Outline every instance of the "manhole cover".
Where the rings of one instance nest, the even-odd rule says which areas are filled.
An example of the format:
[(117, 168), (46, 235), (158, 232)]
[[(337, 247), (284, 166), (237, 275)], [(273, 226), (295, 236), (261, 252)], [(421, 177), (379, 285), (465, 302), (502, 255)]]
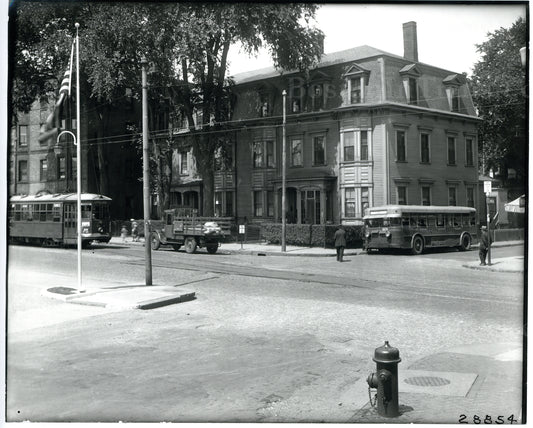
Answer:
[(413, 377), (405, 379), (404, 382), (411, 385), (427, 387), (431, 387), (442, 386), (450, 384), (450, 381), (447, 379), (439, 377), (423, 376)]

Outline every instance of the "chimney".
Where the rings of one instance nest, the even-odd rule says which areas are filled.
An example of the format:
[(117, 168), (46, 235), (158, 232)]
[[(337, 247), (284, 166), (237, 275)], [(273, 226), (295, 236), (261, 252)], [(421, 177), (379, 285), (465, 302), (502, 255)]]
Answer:
[(418, 62), (417, 34), (416, 23), (417, 22), (411, 21), (403, 24), (404, 53), (404, 58), (414, 62)]

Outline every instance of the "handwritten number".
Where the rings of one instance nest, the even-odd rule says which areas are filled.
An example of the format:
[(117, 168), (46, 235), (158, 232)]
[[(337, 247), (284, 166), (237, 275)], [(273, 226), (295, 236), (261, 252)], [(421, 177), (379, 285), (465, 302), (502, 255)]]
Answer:
[(473, 420), (475, 425), (476, 424), (480, 424), (481, 422), (481, 420), (479, 416), (478, 415), (474, 415)]
[(486, 416), (483, 422), (485, 424), (492, 424), (492, 420), (490, 415), (486, 415)]
[(514, 414), (511, 415), (511, 416), (506, 419), (512, 424), (515, 423), (519, 422), (515, 419), (514, 418)]
[(504, 424), (504, 416), (498, 416), (497, 421), (496, 419), (496, 424)]
[(462, 414), (461, 414), (459, 419), (459, 423), (465, 424), (469, 424), (468, 423), (466, 420), (466, 415)]

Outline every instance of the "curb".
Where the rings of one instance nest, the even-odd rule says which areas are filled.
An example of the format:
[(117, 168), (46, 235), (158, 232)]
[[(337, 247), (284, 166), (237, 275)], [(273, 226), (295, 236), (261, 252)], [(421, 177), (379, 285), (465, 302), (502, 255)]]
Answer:
[[(260, 256), (268, 256), (291, 257), (336, 257), (335, 251), (330, 254), (301, 253), (287, 252), (260, 251), (256, 250), (230, 250), (226, 249), (221, 251), (221, 254), (251, 255)], [(344, 251), (344, 256), (355, 256), (361, 253), (359, 252), (348, 252)]]

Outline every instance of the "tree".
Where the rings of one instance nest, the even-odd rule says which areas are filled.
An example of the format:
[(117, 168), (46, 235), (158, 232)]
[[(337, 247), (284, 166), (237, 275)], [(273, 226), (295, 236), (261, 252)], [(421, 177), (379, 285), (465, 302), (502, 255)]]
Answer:
[(523, 186), (527, 174), (526, 155), (527, 141), (526, 118), (527, 107), (526, 70), (521, 64), (519, 49), (527, 45), (528, 34), (526, 21), (520, 17), (509, 29), (501, 28), (488, 35), (488, 40), (476, 46), (483, 58), (475, 65), (471, 79), (472, 95), (480, 117), (483, 121), (479, 127), (479, 150), (485, 173), (492, 169), (499, 172), (505, 186), (513, 184), (508, 174), (509, 169), (515, 169), (517, 181)]
[[(36, 70), (35, 74), (60, 77), (67, 63), (56, 59), (61, 52), (66, 52), (74, 21), (81, 23), (79, 31), (83, 48), (80, 60), (84, 75), (85, 91), (90, 103), (88, 111), (94, 112), (93, 123), (99, 126), (98, 141), (99, 159), (104, 162), (106, 146), (99, 141), (105, 138), (106, 111), (131, 88), (133, 96), (140, 100), (140, 59), (145, 56), (154, 69), (150, 76), (150, 126), (154, 157), (159, 173), (159, 190), (167, 201), (171, 178), (172, 148), (181, 143), (172, 135), (172, 119), (184, 115), (188, 121), (194, 156), (204, 187), (204, 214), (213, 215), (214, 167), (215, 155), (227, 140), (227, 123), (231, 113), (230, 93), (231, 82), (227, 75), (229, 47), (238, 42), (248, 54), (255, 54), (261, 47), (268, 46), (275, 66), (285, 69), (307, 70), (321, 55), (322, 32), (310, 25), (318, 6), (309, 4), (183, 3), (64, 3), (57, 7), (44, 2), (34, 3), (20, 3), (17, 16), (19, 24), (17, 28), (16, 60), (18, 67), (15, 74), (22, 79), (14, 84), (14, 108), (20, 108), (32, 95), (44, 93), (46, 77), (35, 81), (36, 88), (26, 97), (21, 89), (32, 83), (29, 70)], [(101, 165), (101, 182), (105, 183), (105, 165)]]

